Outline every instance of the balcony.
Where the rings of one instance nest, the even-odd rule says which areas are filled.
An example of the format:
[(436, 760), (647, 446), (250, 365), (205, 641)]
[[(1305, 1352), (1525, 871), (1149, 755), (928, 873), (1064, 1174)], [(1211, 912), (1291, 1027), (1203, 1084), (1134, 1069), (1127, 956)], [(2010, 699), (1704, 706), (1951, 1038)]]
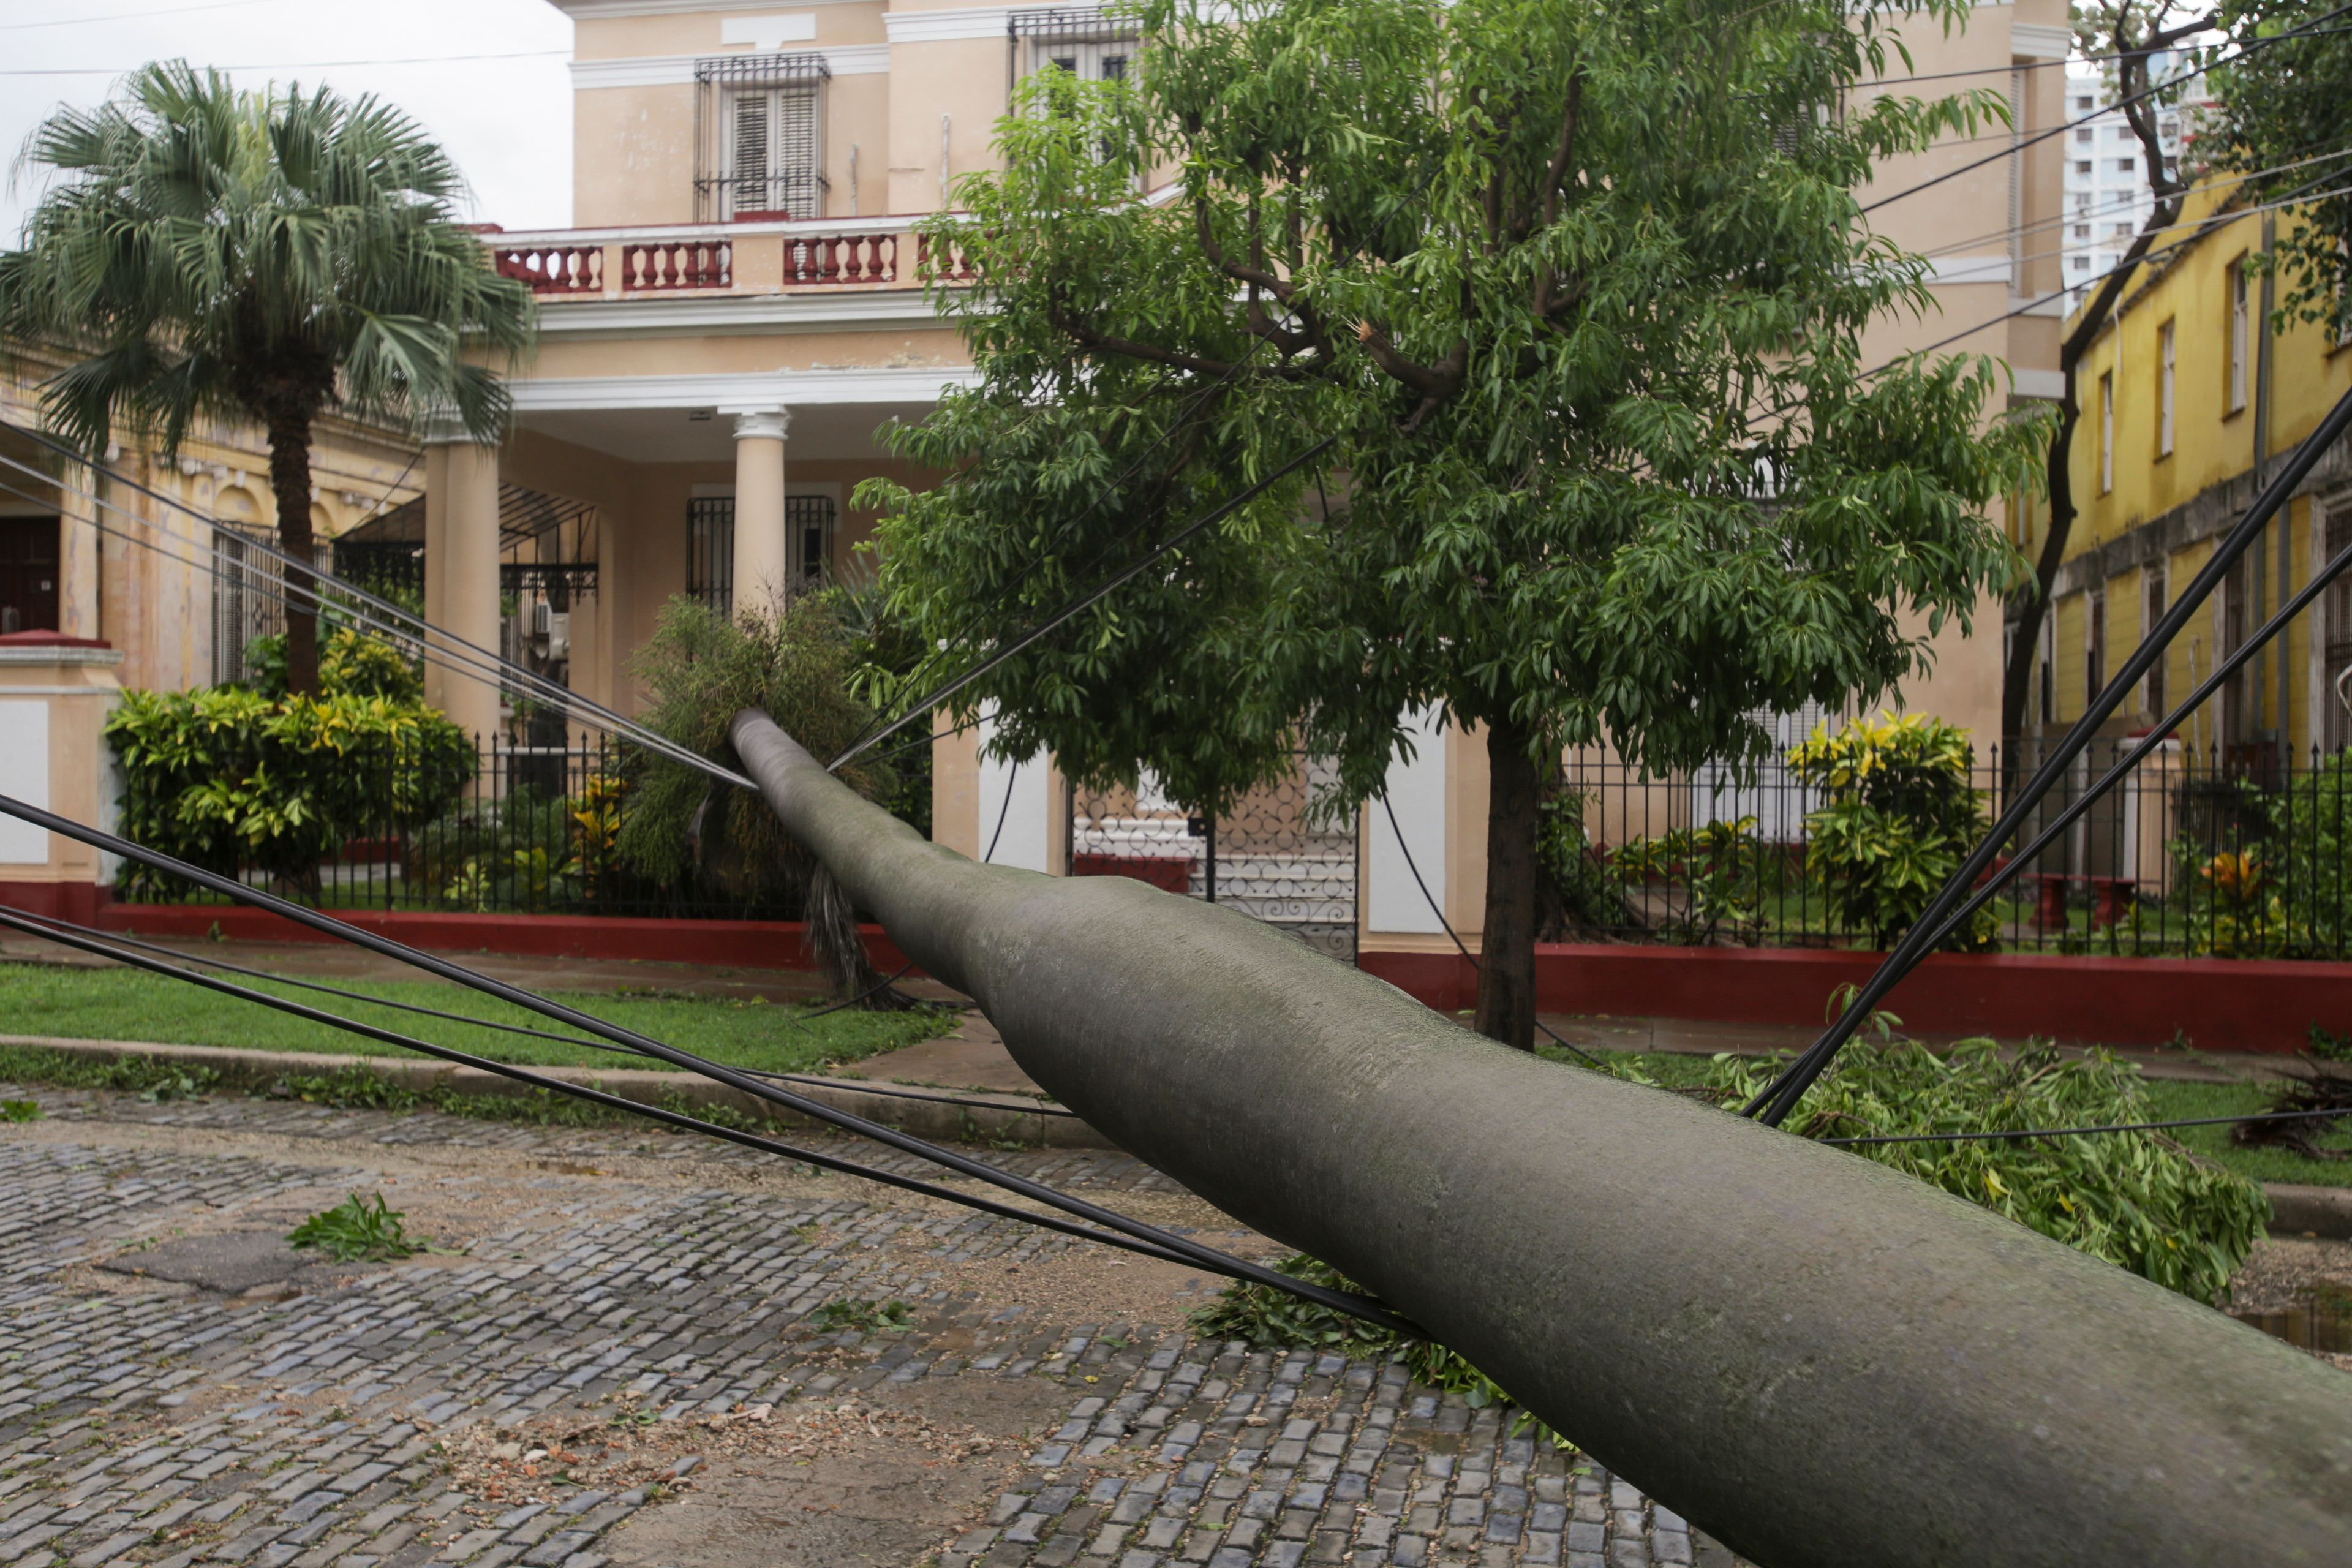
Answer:
[[(654, 297), (751, 295), (825, 290), (919, 288), (929, 241), (914, 230), (912, 218), (885, 216), (867, 220), (730, 223), (641, 228), (515, 233), (486, 232), (483, 237), (500, 275), (523, 280), (541, 300), (615, 300)], [(970, 267), (958, 253), (941, 274), (951, 280), (969, 280)]]

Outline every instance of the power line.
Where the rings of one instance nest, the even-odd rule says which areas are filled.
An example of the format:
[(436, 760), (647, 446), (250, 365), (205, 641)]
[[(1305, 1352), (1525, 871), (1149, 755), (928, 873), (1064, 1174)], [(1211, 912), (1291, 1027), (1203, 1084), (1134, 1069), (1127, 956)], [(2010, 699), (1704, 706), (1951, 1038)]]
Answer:
[(940, 686), (877, 732), (845, 751), (825, 766), (833, 772), (1015, 656), (1142, 573), (1151, 563), (1235, 510), (1336, 444), (1336, 434), (1318, 441), (1232, 498), (1183, 527), (1093, 589), (1078, 596), (971, 669)]
[[(119, 932), (109, 932), (55, 916), (18, 911), (47, 931), (63, 931), (189, 964), (331, 996), (352, 1003), (383, 1007), (510, 1035), (650, 1060), (643, 1051), (579, 1036), (564, 1035), (503, 1021), (457, 1013), (336, 986), (234, 963), (208, 954), (185, 952)], [(1006, 1110), (1000, 1102), (896, 1085), (854, 1080), (856, 1092), (985, 1109)], [(845, 1087), (844, 1079), (821, 1075), (743, 1068), (744, 1072), (770, 1080), (834, 1088)], [(1075, 1119), (1076, 1113), (1064, 1108), (1042, 1103), (1034, 1108), (1036, 1115)], [(852, 1004), (844, 1003), (789, 1020), (795, 1027)]]
[(1962, 901), (1999, 853), (2095, 737), (2097, 731), (2188, 623), (2326, 452), (2352, 426), (2352, 393), (2347, 393), (2292, 456), (2286, 458), (2240, 521), (2219, 542), (2180, 596), (2153, 627), (1964, 860), (1901, 942), (1853, 995), (1841, 1016), (1781, 1074), (1742, 1110), (1779, 1125), (1873, 1009), (1930, 952), (1929, 938)]
[[(571, 56), (572, 49), (534, 50), (377, 58), (212, 64), (207, 68), (223, 71), (249, 71), (368, 68), (541, 58)], [(127, 76), (142, 66), (99, 68), (0, 68), (0, 77)]]
[[(2021, 154), (2025, 149), (2129, 105), (2176, 89), (2177, 81), (2158, 84), (2076, 119), (2017, 141), (2006, 150), (1970, 162), (1865, 205), (1859, 209), (1864, 215), (1896, 201), (1928, 189), (1988, 164)], [(2207, 63), (2207, 68), (2241, 58), (2259, 49), (2312, 35), (2323, 24), (2352, 12), (2352, 4), (2345, 4), (2290, 31), (2251, 40), (2231, 54)], [(2329, 29), (2328, 37), (2347, 29)]]
[(233, 8), (241, 8), (269, 2), (266, 0), (214, 0), (215, 3), (137, 11), (110, 13), (97, 16), (60, 16), (43, 20), (0, 24), (0, 32), (188, 15)]
[[(1304, 1284), (1268, 1268), (1231, 1257), (1206, 1246), (827, 1103), (795, 1092), (373, 931), (360, 928), (124, 838), (1, 795), (0, 814), (180, 878), (328, 935), (614, 1042), (637, 1047), (671, 1064), (781, 1107), (1057, 1209), (1074, 1217), (1145, 1241), (1207, 1268), (1273, 1286), (1405, 1332), (1420, 1332), (1391, 1311), (1362, 1298)], [(228, 984), (205, 977), (205, 983), (216, 987)]]
[[(446, 668), (460, 669), (478, 680), (503, 679), (605, 731), (721, 781), (750, 789), (751, 782), (580, 693), (425, 621), (423, 617), (307, 561), (299, 561), (268, 539), (247, 533), (136, 480), (91, 465), (119, 484), (206, 525), (215, 538), (231, 535), (244, 547), (310, 576), (314, 582), (374, 613), (374, 622), (425, 647), (429, 658), (436, 649)], [(59, 490), (89, 500), (94, 507), (115, 511), (145, 529), (157, 526), (149, 519), (2, 453), (0, 462)], [(0, 423), (73, 462), (88, 462), (75, 448), (37, 429)], [(316, 588), (296, 595), (315, 603)]]
[(1845, 1146), (2008, 1141), (2156, 1131), (2178, 1128), (2291, 1121), (2318, 1121), (2352, 1114), (2352, 1107), (2296, 1111), (2278, 1111), (2233, 1116), (2179, 1119), (2121, 1124), (2098, 1124), (2062, 1128), (1890, 1135), (1866, 1135), (1813, 1139), (1816, 1143)]
[[(99, 940), (43, 929), (21, 912), (0, 905), (0, 924), (86, 952), (331, 1027), (520, 1082), (547, 1092), (595, 1104), (810, 1164), (1174, 1263), (1238, 1278), (1251, 1278), (1192, 1254), (1205, 1249), (1173, 1250), (1139, 1237), (1073, 1223), (1056, 1215), (1036, 1213), (930, 1182), (703, 1121), (507, 1063), (401, 1034), (158, 960)], [(1358, 1316), (1365, 1316), (1348, 1300), (1323, 1303)], [(1369, 1321), (1402, 1324), (1391, 1313)], [(1269, 1282), (1282, 1288), (1280, 1277)]]
[[(1483, 977), (1483, 968), (1451, 924), (1442, 907), (1423, 878), (1402, 832), (1390, 800), (1384, 792), (1381, 801), (1398, 847), (1417, 886), (1447, 935), (1475, 973)], [(1534, 1020), (1536, 1026), (1560, 1047), (1570, 1051), (1595, 1068), (1604, 1071), (1610, 1070), (1601, 1059), (1559, 1035), (1537, 1016)]]

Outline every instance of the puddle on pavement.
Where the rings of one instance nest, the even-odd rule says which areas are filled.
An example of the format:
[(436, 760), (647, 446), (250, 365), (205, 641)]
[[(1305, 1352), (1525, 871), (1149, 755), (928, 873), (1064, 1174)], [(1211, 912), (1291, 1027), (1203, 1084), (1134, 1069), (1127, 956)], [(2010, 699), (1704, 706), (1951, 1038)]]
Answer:
[(2331, 1293), (2282, 1310), (2232, 1312), (2239, 1321), (2300, 1348), (2327, 1353), (2352, 1353), (2352, 1298)]

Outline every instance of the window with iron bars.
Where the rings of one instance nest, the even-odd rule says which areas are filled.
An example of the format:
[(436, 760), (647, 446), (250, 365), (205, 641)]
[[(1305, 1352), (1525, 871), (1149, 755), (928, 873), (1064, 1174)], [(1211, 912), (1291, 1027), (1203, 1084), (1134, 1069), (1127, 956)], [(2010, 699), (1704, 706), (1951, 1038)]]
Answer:
[(829, 184), (824, 173), (824, 110), (829, 68), (820, 54), (782, 54), (705, 58), (696, 63), (697, 103), (696, 211), (698, 221), (823, 217)]
[[(732, 559), (734, 542), (734, 500), (730, 497), (697, 497), (688, 501), (687, 595), (724, 616), (732, 615)], [(793, 581), (803, 583), (824, 576), (828, 569), (836, 521), (836, 507), (831, 496), (802, 495), (786, 498), (788, 570)]]
[(1014, 11), (1007, 22), (1013, 47), (1012, 69), (1017, 81), (1046, 68), (1059, 68), (1090, 83), (1126, 80), (1139, 47), (1140, 35), (1132, 18), (1111, 15), (1097, 6)]

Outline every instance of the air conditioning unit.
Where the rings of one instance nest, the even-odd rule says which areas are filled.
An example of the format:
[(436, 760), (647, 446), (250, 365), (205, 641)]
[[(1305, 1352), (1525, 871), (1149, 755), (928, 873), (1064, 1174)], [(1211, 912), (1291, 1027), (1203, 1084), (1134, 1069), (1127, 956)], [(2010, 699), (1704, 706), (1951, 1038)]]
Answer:
[(540, 607), (540, 618), (543, 624), (546, 641), (546, 657), (551, 659), (569, 658), (569, 625), (571, 617), (569, 612), (551, 612), (543, 603)]

